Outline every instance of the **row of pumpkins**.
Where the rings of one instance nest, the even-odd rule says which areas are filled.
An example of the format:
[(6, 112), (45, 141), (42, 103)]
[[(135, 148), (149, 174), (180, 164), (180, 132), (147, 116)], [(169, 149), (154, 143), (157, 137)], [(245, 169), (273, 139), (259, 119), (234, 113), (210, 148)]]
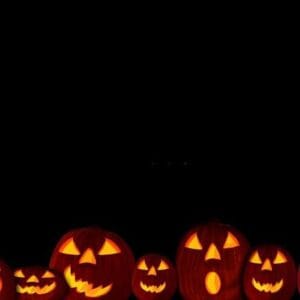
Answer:
[(134, 257), (130, 248), (118, 235), (95, 227), (83, 228), (69, 232), (62, 237), (53, 252), (50, 262), (49, 268), (39, 267), (27, 267), (11, 271), (4, 262), (0, 260), (0, 300), (91, 300), (95, 299), (112, 300), (127, 300), (132, 292), (139, 300), (168, 300), (172, 298), (177, 288), (177, 281), (183, 300), (238, 300), (246, 298), (252, 300), (287, 300), (293, 298), (297, 285), (300, 294), (300, 269), (298, 273), (298, 280), (296, 266), (292, 258), (286, 250), (273, 245), (260, 246), (250, 251), (249, 244), (244, 236), (234, 228), (228, 225), (212, 222), (193, 229), (184, 236), (178, 248), (177, 261), (177, 271), (168, 258), (155, 254), (147, 255), (141, 258), (135, 263)]

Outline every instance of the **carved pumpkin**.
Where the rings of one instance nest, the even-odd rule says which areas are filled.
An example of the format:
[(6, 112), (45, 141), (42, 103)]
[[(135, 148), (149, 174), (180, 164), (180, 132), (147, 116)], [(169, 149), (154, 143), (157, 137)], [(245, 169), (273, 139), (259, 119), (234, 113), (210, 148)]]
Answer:
[(184, 299), (189, 300), (212, 300), (210, 299), (234, 300), (242, 298), (242, 270), (245, 259), (249, 249), (249, 245), (246, 239), (242, 234), (232, 227), (228, 225), (213, 222), (206, 225), (199, 226), (190, 231), (183, 239), (179, 247), (177, 255), (177, 267), (180, 291)]
[(61, 300), (66, 294), (68, 288), (66, 284), (62, 275), (55, 271), (42, 267), (27, 267), (25, 268), (17, 269), (14, 274), (16, 281), (17, 300)]
[(131, 281), (132, 273), (135, 264), (133, 255), (130, 249), (124, 241), (117, 235), (95, 227), (83, 228), (69, 232), (62, 237), (58, 243), (52, 255), (50, 263), (50, 267), (62, 272), (70, 288), (67, 300), (97, 299), (106, 300), (127, 300), (131, 292)]
[(133, 292), (139, 300), (170, 300), (174, 294), (176, 290), (177, 283), (176, 276), (176, 272), (171, 262), (166, 258), (159, 255), (153, 254), (149, 254), (139, 259), (133, 274), (133, 278), (132, 283)]
[(15, 285), (12, 271), (10, 269), (4, 261), (0, 261), (0, 300), (11, 300), (15, 299)]
[(253, 300), (290, 300), (295, 291), (296, 287), (296, 274), (297, 272), (295, 264), (292, 258), (287, 251), (277, 246), (271, 245), (257, 247), (251, 254), (247, 262), (244, 275), (244, 287), (245, 293), (248, 299)]

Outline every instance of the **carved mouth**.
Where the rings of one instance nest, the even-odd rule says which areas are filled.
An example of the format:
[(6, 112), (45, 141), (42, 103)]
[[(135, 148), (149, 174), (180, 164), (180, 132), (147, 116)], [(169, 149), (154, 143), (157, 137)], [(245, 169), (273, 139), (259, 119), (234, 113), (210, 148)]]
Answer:
[(273, 293), (277, 293), (283, 286), (283, 279), (282, 279), (274, 284), (268, 283), (261, 283), (253, 278), (252, 280), (252, 284), (256, 290), (261, 291), (259, 292)]
[(166, 287), (166, 282), (164, 282), (160, 285), (156, 286), (157, 285), (147, 285), (141, 281), (140, 284), (141, 289), (146, 292), (155, 293), (161, 293)]
[(52, 284), (43, 286), (44, 287), (34, 286), (27, 286), (23, 287), (18, 284), (16, 287), (16, 289), (17, 293), (22, 294), (27, 294), (31, 295), (35, 294), (40, 295), (46, 294), (51, 292), (56, 288), (56, 284), (54, 281)]
[(209, 294), (214, 295), (218, 294), (221, 288), (221, 284), (222, 285), (220, 276), (215, 272), (210, 272), (206, 275), (205, 280), (205, 285), (206, 289)]
[(83, 281), (82, 279), (76, 280), (76, 278), (75, 273), (71, 273), (71, 266), (69, 266), (65, 269), (64, 274), (66, 281), (70, 287), (71, 288), (76, 289), (77, 293), (83, 293), (87, 297), (94, 298), (103, 296), (107, 294), (111, 291), (113, 284), (105, 285), (107, 286), (100, 285), (94, 288), (94, 284), (87, 282), (89, 281)]
[(0, 292), (2, 289), (3, 285), (2, 278), (0, 278)]

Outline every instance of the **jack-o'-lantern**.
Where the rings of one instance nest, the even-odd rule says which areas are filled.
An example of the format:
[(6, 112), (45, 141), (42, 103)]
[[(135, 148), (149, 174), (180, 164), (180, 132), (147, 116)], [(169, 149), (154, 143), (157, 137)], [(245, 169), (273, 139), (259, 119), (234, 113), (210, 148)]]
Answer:
[(139, 300), (170, 300), (175, 293), (177, 284), (176, 273), (175, 269), (170, 261), (166, 258), (162, 256), (155, 254), (149, 254), (139, 259), (133, 274), (132, 284), (133, 292)]
[(15, 285), (12, 271), (10, 269), (7, 264), (3, 261), (0, 261), (0, 300), (11, 300), (15, 299)]
[(68, 284), (70, 289), (67, 299), (70, 300), (97, 299), (110, 300), (123, 300), (127, 299), (131, 293), (131, 278), (135, 263), (133, 255), (129, 247), (120, 237), (113, 233), (105, 231), (96, 227), (89, 227), (75, 230), (68, 233), (63, 236), (58, 243), (51, 257), (50, 266), (64, 274), (65, 279)]
[(252, 252), (246, 264), (244, 276), (244, 288), (247, 298), (251, 300), (290, 300), (295, 291), (296, 287), (296, 274), (297, 272), (295, 264), (291, 256), (286, 250), (274, 245), (266, 245), (257, 248)]
[(212, 222), (205, 225), (200, 225), (189, 232), (183, 239), (179, 247), (177, 255), (177, 267), (180, 292), (185, 300), (213, 300), (234, 300), (242, 298), (242, 270), (245, 259), (249, 249), (249, 245), (245, 237), (233, 227), (216, 222)]
[(17, 300), (61, 300), (66, 294), (68, 288), (64, 280), (63, 276), (56, 271), (47, 269), (47, 268), (35, 266), (36, 267), (28, 267), (22, 268), (15, 270), (14, 274), (16, 282)]

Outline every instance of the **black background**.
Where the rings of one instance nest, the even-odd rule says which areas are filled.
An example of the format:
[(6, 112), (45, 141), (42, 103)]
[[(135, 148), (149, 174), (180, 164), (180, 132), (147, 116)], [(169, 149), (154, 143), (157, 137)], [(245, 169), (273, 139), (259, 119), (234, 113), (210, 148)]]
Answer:
[[(182, 235), (194, 225), (216, 218), (223, 222), (232, 224), (245, 233), (253, 246), (263, 243), (276, 243), (288, 249), (299, 264), (298, 208), (297, 203), (299, 198), (298, 183), (298, 147), (295, 130), (292, 124), (280, 126), (246, 117), (246, 122), (240, 118), (227, 123), (214, 114), (211, 119), (200, 120), (193, 114), (181, 119), (182, 111), (172, 118), (157, 118), (151, 126), (131, 130), (142, 125), (111, 127), (109, 132), (88, 122), (79, 124), (54, 121), (45, 116), (46, 120), (10, 121), (3, 146), (2, 164), (3, 168), (1, 223), (1, 256), (13, 267), (38, 264), (47, 265), (51, 252), (61, 235), (72, 228), (90, 225), (97, 225), (120, 234), (131, 246), (136, 257), (151, 252), (158, 252), (175, 260), (176, 249)], [(154, 118), (151, 113), (148, 120)]]
[(261, 27), (255, 32), (251, 22), (245, 28), (238, 30), (240, 22), (213, 27), (214, 20), (202, 21), (201, 31), (191, 32), (196, 24), (187, 24), (188, 28), (168, 22), (153, 33), (153, 20), (148, 24), (150, 28), (136, 32), (137, 24), (104, 31), (100, 39), (72, 23), (54, 29), (52, 21), (39, 31), (39, 22), (28, 20), (14, 30), (12, 19), (5, 25), (14, 32), (8, 34), (5, 76), (3, 80), (3, 96), (10, 107), (2, 109), (1, 162), (1, 174), (0, 255), (13, 267), (36, 264), (47, 265), (51, 252), (61, 235), (72, 228), (94, 224), (118, 233), (131, 245), (136, 257), (149, 252), (160, 252), (174, 260), (178, 243), (183, 234), (194, 225), (216, 218), (233, 225), (245, 233), (253, 246), (263, 243), (275, 243), (287, 248), (299, 264), (300, 260), (298, 201), (299, 203), (299, 118), (296, 108), (288, 101), (299, 98), (298, 83), (294, 75), (296, 68), (293, 54), (295, 38), (290, 38), (280, 25), (272, 36), (269, 24), (263, 32)]

